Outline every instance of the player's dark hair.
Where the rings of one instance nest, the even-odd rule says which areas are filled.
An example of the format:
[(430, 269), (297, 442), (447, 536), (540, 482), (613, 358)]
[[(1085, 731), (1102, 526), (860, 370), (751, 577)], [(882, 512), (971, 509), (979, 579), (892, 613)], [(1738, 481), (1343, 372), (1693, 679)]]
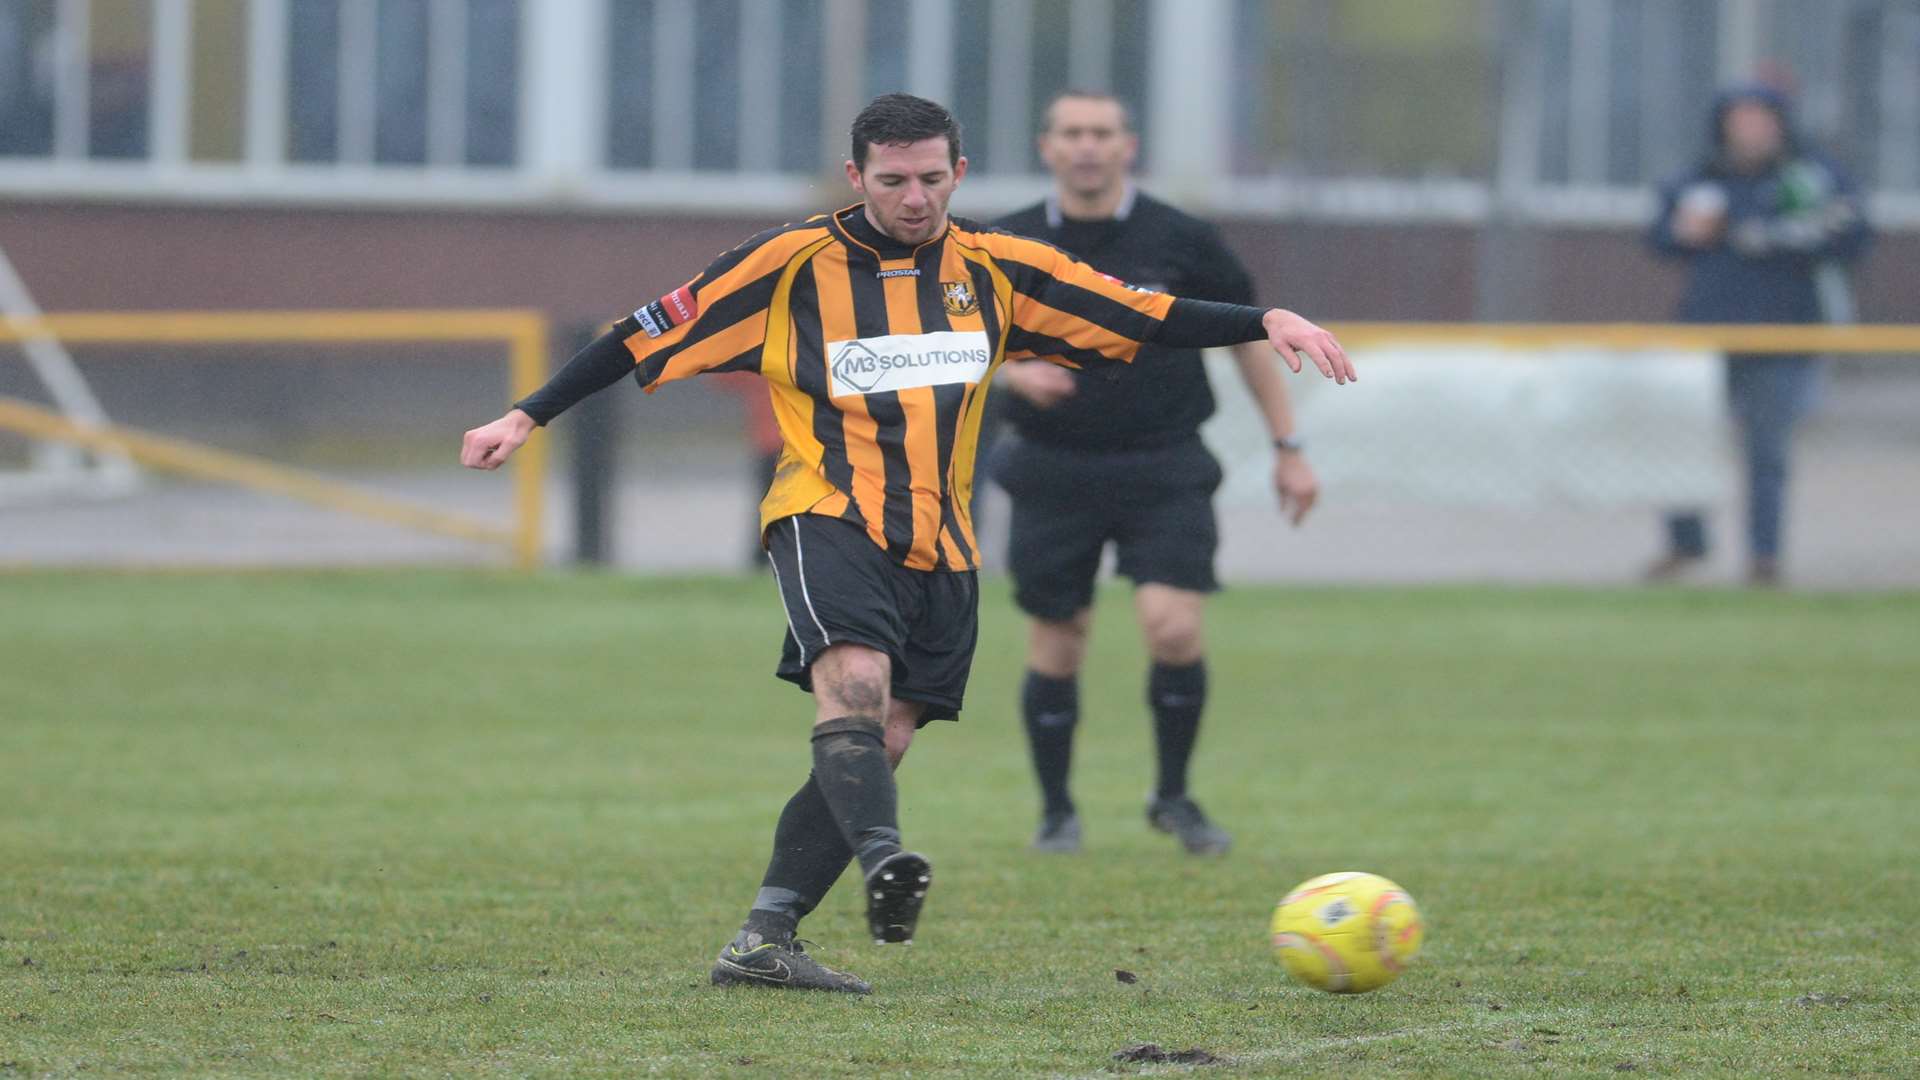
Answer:
[(1136, 132), (1134, 110), (1124, 99), (1110, 92), (1073, 88), (1068, 88), (1055, 93), (1047, 102), (1042, 114), (1042, 133), (1052, 129), (1054, 107), (1063, 100), (1088, 100), (1109, 102), (1119, 107), (1123, 131)]
[(903, 93), (893, 93), (877, 97), (856, 116), (851, 127), (852, 157), (857, 169), (864, 170), (869, 149), (874, 144), (902, 146), (943, 135), (948, 140), (950, 165), (956, 166), (961, 155), (961, 132), (959, 124), (945, 107), (927, 99)]

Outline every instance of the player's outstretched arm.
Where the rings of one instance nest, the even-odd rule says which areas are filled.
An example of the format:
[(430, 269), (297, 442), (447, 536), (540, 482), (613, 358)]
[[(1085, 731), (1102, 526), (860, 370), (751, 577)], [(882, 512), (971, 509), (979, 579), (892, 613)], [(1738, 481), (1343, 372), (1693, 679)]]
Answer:
[(1299, 354), (1310, 358), (1323, 375), (1341, 384), (1358, 380), (1354, 366), (1331, 334), (1292, 311), (1165, 295), (1132, 288), (1049, 245), (1016, 235), (987, 233), (980, 238), (1012, 286), (1011, 333), (1008, 338), (1007, 359), (1016, 360), (1031, 356), (1055, 357), (1075, 367), (1086, 357), (1131, 361), (1139, 344), (1150, 342), (1175, 348), (1214, 348), (1266, 340), (1296, 373), (1303, 369)]
[(525, 442), (537, 425), (531, 415), (515, 407), (500, 418), (465, 433), (461, 453), (461, 463), (466, 467), (490, 471), (498, 468)]
[(1301, 353), (1324, 375), (1341, 384), (1358, 380), (1354, 366), (1332, 334), (1294, 312), (1276, 308), (1264, 309), (1234, 304), (1174, 297), (1150, 340), (1165, 345), (1184, 348), (1211, 348), (1265, 340), (1294, 373), (1302, 371)]
[(518, 402), (501, 418), (464, 433), (460, 462), (468, 468), (496, 470), (527, 440), (533, 429), (552, 420), (578, 401), (613, 384), (633, 371), (633, 358), (623, 343), (621, 324), (597, 338), (577, 354), (540, 389)]

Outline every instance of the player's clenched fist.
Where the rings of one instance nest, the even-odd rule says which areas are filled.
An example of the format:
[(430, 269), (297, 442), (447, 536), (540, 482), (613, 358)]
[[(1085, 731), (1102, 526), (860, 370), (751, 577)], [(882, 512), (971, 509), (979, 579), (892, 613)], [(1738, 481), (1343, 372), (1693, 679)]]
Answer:
[(1269, 341), (1291, 370), (1297, 373), (1303, 369), (1298, 355), (1304, 353), (1324, 375), (1341, 384), (1357, 380), (1357, 374), (1352, 363), (1331, 333), (1295, 313), (1282, 309), (1271, 309), (1264, 314), (1262, 322), (1269, 335)]
[(467, 431), (463, 439), (461, 462), (466, 467), (487, 470), (497, 469), (526, 441), (536, 425), (528, 414), (518, 409), (513, 409), (500, 418), (481, 427)]

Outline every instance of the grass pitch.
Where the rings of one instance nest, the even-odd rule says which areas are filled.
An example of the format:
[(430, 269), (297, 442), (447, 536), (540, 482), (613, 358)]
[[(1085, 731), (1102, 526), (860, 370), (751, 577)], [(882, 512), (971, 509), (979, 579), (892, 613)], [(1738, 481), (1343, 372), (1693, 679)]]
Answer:
[[(1123, 591), (1108, 590), (1089, 668), (1076, 785), (1089, 840), (1079, 858), (1027, 853), (1036, 806), (1013, 707), (1022, 639), (1002, 582), (985, 588), (982, 642), (965, 722), (926, 731), (902, 771), (905, 834), (940, 867), (916, 947), (872, 947), (845, 882), (804, 929), (828, 962), (872, 979), (869, 1000), (709, 988), (706, 969), (757, 886), (776, 812), (804, 774), (808, 701), (769, 675), (782, 625), (769, 582), (380, 573), (279, 576), (14, 575), (0, 578), (0, 1073), (14, 1075), (1068, 1075), (1188, 1071), (1111, 1060), (1137, 1042), (1217, 1054), (1203, 1075), (1913, 1075), (1920, 1057), (1920, 598), (1558, 591), (1230, 591), (1211, 610), (1213, 697), (1196, 769), (1198, 793), (1239, 842), (1225, 861), (1188, 859), (1140, 820), (1151, 769), (1140, 654)], [(1340, 999), (1289, 985), (1264, 941), (1271, 904), (1300, 878), (1349, 867), (1386, 873), (1414, 892), (1430, 922), (1422, 965), (1381, 993)]]

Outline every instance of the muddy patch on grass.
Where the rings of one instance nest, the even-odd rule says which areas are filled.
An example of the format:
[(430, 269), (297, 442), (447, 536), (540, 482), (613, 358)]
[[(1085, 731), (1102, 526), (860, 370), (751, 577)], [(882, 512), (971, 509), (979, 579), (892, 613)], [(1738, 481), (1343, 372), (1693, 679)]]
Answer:
[(1185, 1050), (1169, 1050), (1152, 1043), (1143, 1043), (1130, 1046), (1112, 1055), (1115, 1061), (1131, 1063), (1205, 1065), (1224, 1063), (1224, 1059), (1202, 1048), (1192, 1047)]

